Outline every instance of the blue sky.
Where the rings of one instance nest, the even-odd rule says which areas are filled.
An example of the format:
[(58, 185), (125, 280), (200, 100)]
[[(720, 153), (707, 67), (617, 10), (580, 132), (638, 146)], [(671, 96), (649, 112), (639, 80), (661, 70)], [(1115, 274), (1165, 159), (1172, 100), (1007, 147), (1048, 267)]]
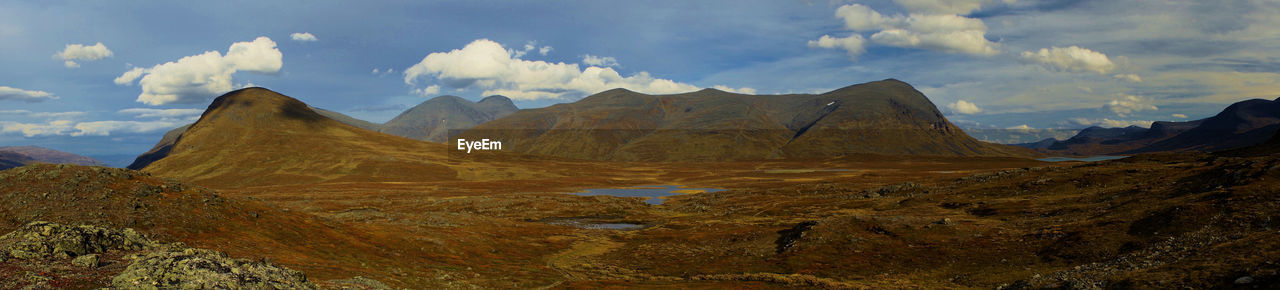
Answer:
[(486, 1), (3, 1), (0, 5), (0, 146), (35, 145), (118, 160), (146, 151), (167, 129), (193, 121), (214, 96), (247, 85), (264, 86), (320, 107), (381, 123), (407, 108), (437, 95), (450, 94), (474, 100), (497, 93), (512, 97), (522, 109), (570, 101), (617, 86), (650, 93), (674, 93), (708, 87), (764, 94), (822, 92), (853, 84), (889, 78), (907, 81), (927, 95), (952, 121), (966, 127), (1080, 128), (1088, 125), (1122, 126), (1160, 120), (1189, 120), (1207, 117), (1236, 100), (1280, 97), (1280, 13), (1277, 1), (1207, 1), (896, 0), (888, 1)]

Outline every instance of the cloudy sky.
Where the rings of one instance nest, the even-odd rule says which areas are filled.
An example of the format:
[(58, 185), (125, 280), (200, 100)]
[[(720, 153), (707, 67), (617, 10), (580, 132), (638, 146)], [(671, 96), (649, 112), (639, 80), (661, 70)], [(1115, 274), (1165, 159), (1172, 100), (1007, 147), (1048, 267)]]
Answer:
[(1154, 120), (1189, 120), (1207, 117), (1238, 100), (1280, 97), (1280, 1), (1242, 1), (886, 0), (882, 1), (365, 1), (359, 2), (303, 1), (0, 1), (0, 123), (0, 146), (35, 145), (121, 161), (148, 149), (167, 130), (193, 121), (215, 96), (245, 86), (264, 86), (324, 108), (376, 122), (386, 121), (408, 107), (438, 95), (451, 94), (474, 100), (493, 94), (509, 95), (522, 109), (572, 101), (616, 86), (654, 94), (690, 92), (704, 87), (758, 94), (822, 92), (853, 84), (890, 78), (907, 81), (926, 94), (954, 123), (973, 128), (1078, 128), (1091, 125), (1116, 126), (1147, 125)]

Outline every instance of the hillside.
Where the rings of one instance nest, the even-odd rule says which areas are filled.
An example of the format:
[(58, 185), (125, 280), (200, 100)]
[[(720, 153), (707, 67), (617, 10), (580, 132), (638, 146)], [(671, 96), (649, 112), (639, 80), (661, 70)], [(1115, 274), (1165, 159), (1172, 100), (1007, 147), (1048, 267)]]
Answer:
[(619, 89), (602, 92), (572, 103), (519, 111), (509, 116), (482, 124), (462, 133), (458, 138), (499, 140), (514, 152), (594, 160), (637, 161), (713, 161), (782, 158), (824, 158), (863, 153), (897, 155), (975, 156), (1031, 156), (1030, 150), (977, 141), (950, 123), (925, 96), (906, 83), (891, 79), (846, 87), (823, 94), (769, 95), (744, 95), (709, 89), (676, 95), (650, 95)]
[(23, 155), (35, 162), (51, 163), (56, 164), (67, 164), (97, 166), (106, 166), (105, 162), (89, 157), (75, 154), (36, 146), (7, 146), (5, 147), (0, 147), (0, 152), (11, 152)]
[(154, 161), (140, 167), (144, 171), (199, 184), (223, 188), (259, 185), (273, 185), (352, 181), (441, 181), (465, 179), (515, 178), (553, 175), (547, 171), (519, 164), (514, 165), (501, 162), (524, 160), (518, 156), (503, 157), (497, 162), (478, 163), (474, 160), (452, 160), (449, 155), (450, 147), (443, 144), (423, 142), (361, 129), (322, 116), (300, 101), (263, 88), (246, 88), (225, 94), (214, 100), (196, 123), (176, 137), (172, 145), (159, 147), (143, 157)]
[(418, 140), (433, 142), (445, 142), (450, 130), (459, 130), (472, 128), (479, 124), (506, 116), (518, 110), (509, 98), (495, 95), (485, 98), (478, 102), (472, 102), (456, 96), (440, 96), (424, 102), (404, 112), (380, 126), (380, 132)]
[(0, 170), (9, 169), (9, 168), (18, 167), (34, 162), (35, 161), (28, 156), (23, 154), (9, 151), (0, 151)]
[(1234, 103), (1215, 116), (1203, 119), (1183, 122), (1159, 121), (1152, 124), (1150, 128), (1132, 126), (1125, 128), (1111, 128), (1091, 127), (1083, 130), (1075, 136), (1067, 140), (1054, 142), (1044, 141), (1017, 145), (1056, 155), (1121, 155), (1157, 152), (1201, 151), (1206, 152), (1240, 148), (1261, 143), (1269, 139), (1280, 127), (1280, 100), (1253, 99)]

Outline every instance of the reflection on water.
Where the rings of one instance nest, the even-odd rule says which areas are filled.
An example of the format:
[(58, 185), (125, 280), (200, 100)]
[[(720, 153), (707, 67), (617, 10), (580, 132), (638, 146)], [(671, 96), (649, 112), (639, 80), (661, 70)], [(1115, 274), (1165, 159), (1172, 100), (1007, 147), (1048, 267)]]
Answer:
[(1087, 157), (1051, 157), (1047, 158), (1037, 159), (1039, 161), (1053, 162), (1074, 161), (1092, 162), (1097, 161), (1111, 160), (1124, 158), (1129, 156), (1091, 156)]
[(610, 188), (588, 189), (584, 192), (573, 193), (577, 195), (588, 196), (605, 195), (623, 197), (650, 197), (645, 202), (649, 204), (662, 204), (664, 200), (662, 197), (698, 192), (718, 192), (725, 189), (711, 188), (683, 188), (679, 185), (647, 185), (625, 188)]

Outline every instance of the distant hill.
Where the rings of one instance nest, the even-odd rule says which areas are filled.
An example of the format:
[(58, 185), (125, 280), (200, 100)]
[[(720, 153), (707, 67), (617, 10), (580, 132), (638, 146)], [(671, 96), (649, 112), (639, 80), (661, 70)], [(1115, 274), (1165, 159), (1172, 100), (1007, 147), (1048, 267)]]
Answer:
[[(271, 185), (353, 181), (374, 181), (475, 180), (489, 178), (516, 178), (522, 176), (544, 176), (552, 174), (538, 168), (529, 168), (497, 162), (483, 164), (465, 160), (450, 160), (450, 147), (443, 144), (423, 142), (357, 128), (323, 116), (301, 101), (263, 88), (253, 87), (230, 92), (215, 99), (197, 122), (179, 134), (167, 134), (161, 145), (174, 141), (170, 145), (159, 146), (143, 156), (152, 162), (141, 162), (131, 167), (163, 176), (220, 188), (262, 185)], [(517, 157), (500, 158), (504, 161), (521, 159)]]
[(9, 151), (0, 151), (0, 170), (23, 166), (27, 164), (33, 163), (35, 161), (28, 156), (23, 154), (18, 153)]
[(1271, 138), (1280, 128), (1280, 101), (1274, 100), (1253, 99), (1235, 103), (1229, 106), (1217, 115), (1204, 119), (1182, 122), (1154, 122), (1149, 129), (1140, 127), (1114, 128), (1091, 127), (1083, 130), (1074, 137), (1064, 141), (1017, 144), (1021, 146), (1036, 149), (1049, 154), (1068, 155), (1112, 155), (1154, 152), (1203, 151), (1218, 151), (1245, 147), (1261, 143)]
[(485, 98), (478, 102), (472, 102), (456, 96), (442, 96), (431, 99), (405, 111), (379, 127), (381, 132), (413, 139), (434, 142), (445, 142), (448, 136), (449, 130), (469, 129), (479, 124), (506, 116), (518, 110), (509, 98), (496, 95)]
[(1026, 149), (977, 141), (950, 123), (924, 95), (906, 83), (890, 79), (846, 87), (822, 94), (766, 95), (745, 95), (710, 89), (676, 95), (651, 95), (620, 89), (602, 92), (572, 103), (519, 111), (503, 118), (484, 123), (462, 133), (458, 138), (479, 140), (485, 138), (502, 141), (504, 147), (522, 153), (597, 160), (636, 161), (713, 161), (782, 158), (823, 158), (861, 153), (884, 154), (956, 156), (1029, 156), (1035, 154)]
[(9, 146), (5, 147), (0, 147), (0, 169), (6, 169), (36, 162), (59, 164), (68, 164), (92, 166), (109, 166), (105, 163), (93, 158), (36, 146)]

